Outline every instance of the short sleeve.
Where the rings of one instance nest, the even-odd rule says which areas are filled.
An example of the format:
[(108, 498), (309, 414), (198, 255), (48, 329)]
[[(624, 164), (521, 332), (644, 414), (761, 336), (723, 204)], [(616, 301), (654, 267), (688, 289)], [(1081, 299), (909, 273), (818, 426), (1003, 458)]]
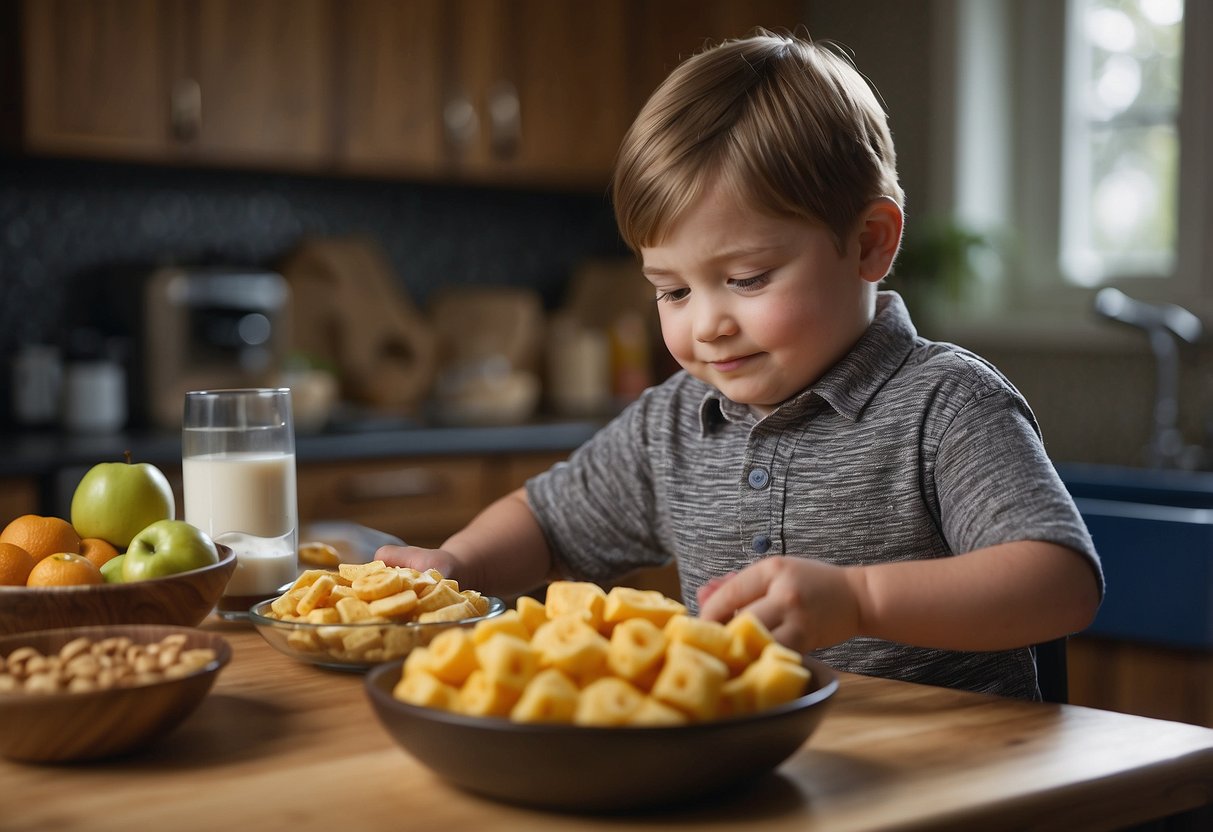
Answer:
[(562, 463), (528, 481), (526, 488), (528, 500), (552, 550), (556, 571), (565, 578), (609, 582), (637, 568), (665, 564), (670, 558), (659, 543), (657, 511), (652, 472), (654, 462), (647, 424), (652, 397), (642, 396)]

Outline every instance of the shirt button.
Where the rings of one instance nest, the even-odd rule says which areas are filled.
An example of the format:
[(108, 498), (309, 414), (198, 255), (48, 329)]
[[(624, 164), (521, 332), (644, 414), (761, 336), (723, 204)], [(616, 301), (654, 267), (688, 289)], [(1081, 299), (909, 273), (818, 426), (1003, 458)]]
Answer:
[(752, 542), (753, 551), (759, 554), (764, 554), (770, 550), (772, 542), (770, 537), (765, 534), (758, 534), (753, 537)]
[(748, 475), (748, 482), (752, 489), (763, 489), (768, 483), (770, 478), (767, 470), (760, 468), (753, 468)]

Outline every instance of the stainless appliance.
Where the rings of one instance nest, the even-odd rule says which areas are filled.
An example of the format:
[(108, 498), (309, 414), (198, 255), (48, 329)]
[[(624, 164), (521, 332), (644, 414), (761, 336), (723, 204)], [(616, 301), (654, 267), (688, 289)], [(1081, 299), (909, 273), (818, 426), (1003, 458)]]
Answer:
[(180, 429), (184, 394), (190, 390), (276, 385), (290, 340), (288, 330), (290, 295), (288, 284), (280, 274), (262, 270), (225, 267), (169, 267), (156, 270), (145, 284), (143, 335), (144, 392), (151, 421), (160, 428)]

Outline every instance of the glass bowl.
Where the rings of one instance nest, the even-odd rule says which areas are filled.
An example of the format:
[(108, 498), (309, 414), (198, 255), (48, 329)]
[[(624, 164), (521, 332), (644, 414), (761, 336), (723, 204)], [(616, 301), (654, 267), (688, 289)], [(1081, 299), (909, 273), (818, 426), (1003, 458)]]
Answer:
[(260, 601), (249, 609), (249, 619), (269, 644), (292, 658), (324, 668), (352, 671), (364, 671), (380, 663), (401, 660), (415, 647), (428, 645), (439, 633), (452, 628), (473, 627), (477, 622), (499, 615), (507, 609), (503, 599), (485, 595), (489, 605), (485, 615), (445, 622), (418, 622), (414, 621), (322, 624), (282, 620), (267, 615), (273, 600)]

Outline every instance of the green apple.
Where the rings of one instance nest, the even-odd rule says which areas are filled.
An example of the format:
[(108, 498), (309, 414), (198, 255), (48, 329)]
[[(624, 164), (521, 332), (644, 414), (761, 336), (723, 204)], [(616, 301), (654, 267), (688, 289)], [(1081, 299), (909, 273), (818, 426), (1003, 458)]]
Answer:
[(125, 554), (120, 554), (115, 557), (111, 558), (100, 567), (101, 574), (107, 583), (123, 583), (123, 565), (125, 558)]
[(169, 481), (157, 467), (147, 463), (130, 464), (128, 452), (127, 462), (102, 463), (95, 465), (84, 475), (74, 492), (71, 504), (71, 524), (81, 536), (106, 540), (120, 551), (127, 549), (135, 535), (156, 521), (175, 518), (175, 500)]
[(218, 548), (207, 534), (187, 522), (173, 519), (164, 519), (155, 522), (135, 535), (123, 557), (122, 581), (126, 583), (170, 575), (191, 570), (219, 562)]

